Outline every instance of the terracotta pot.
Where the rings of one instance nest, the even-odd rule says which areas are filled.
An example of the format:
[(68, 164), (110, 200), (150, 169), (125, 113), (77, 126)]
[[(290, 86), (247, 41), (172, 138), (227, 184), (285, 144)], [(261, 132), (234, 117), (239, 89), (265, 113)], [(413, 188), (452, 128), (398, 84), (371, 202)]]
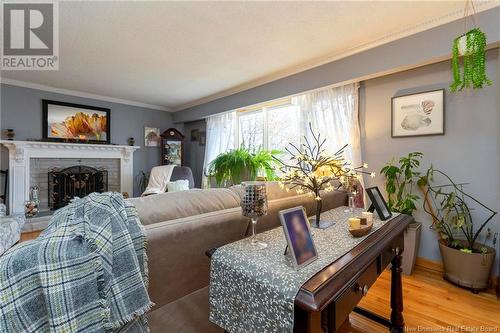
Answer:
[(443, 241), (439, 241), (440, 252), (442, 256), (445, 273), (445, 278), (451, 282), (464, 287), (470, 288), (474, 291), (488, 288), (491, 271), (495, 256), (495, 249), (479, 243), (475, 246), (478, 248), (483, 247), (487, 248), (488, 252), (484, 254), (480, 253), (466, 253), (456, 249), (446, 246)]

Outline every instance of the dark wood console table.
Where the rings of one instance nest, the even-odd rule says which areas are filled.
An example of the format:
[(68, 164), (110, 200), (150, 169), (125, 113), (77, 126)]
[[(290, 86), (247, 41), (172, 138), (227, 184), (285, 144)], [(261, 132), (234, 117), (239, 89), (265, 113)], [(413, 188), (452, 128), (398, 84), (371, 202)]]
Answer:
[[(294, 332), (306, 332), (310, 333), (329, 332), (335, 332), (348, 318), (350, 313), (354, 311), (388, 327), (390, 332), (404, 332), (402, 281), (401, 257), (404, 246), (404, 231), (413, 220), (412, 216), (400, 215), (387, 223), (342, 257), (318, 273), (302, 286), (295, 300), (295, 309)], [(392, 263), (390, 300), (392, 312), (389, 320), (356, 306), (388, 264)]]
[[(302, 286), (295, 299), (294, 333), (329, 333), (334, 332), (349, 318), (349, 314), (354, 311), (389, 328), (391, 333), (400, 333), (404, 331), (402, 282), (401, 275), (402, 271), (401, 264), (402, 254), (404, 247), (404, 232), (408, 225), (413, 221), (412, 217), (403, 214), (394, 218), (347, 253), (315, 275)], [(391, 313), (391, 318), (387, 319), (356, 306), (383, 271), (392, 262), (390, 299)], [(217, 249), (211, 249), (205, 253), (210, 257)]]

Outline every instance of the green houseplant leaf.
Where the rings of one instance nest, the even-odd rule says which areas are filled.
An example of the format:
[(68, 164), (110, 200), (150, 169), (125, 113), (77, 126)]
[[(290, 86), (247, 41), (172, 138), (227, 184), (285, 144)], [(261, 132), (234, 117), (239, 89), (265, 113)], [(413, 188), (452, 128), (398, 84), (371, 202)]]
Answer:
[[(454, 39), (452, 46), (452, 67), (453, 81), (449, 88), (453, 92), (460, 91), (465, 88), (470, 88), (477, 89), (482, 88), (486, 85), (491, 85), (492, 81), (487, 78), (486, 71), (486, 35), (478, 28), (474, 28), (465, 34)], [(460, 67), (460, 59), (462, 59), (462, 71)]]
[(218, 186), (227, 186), (241, 183), (244, 177), (247, 180), (255, 180), (261, 172), (265, 174), (267, 180), (273, 180), (277, 178), (275, 170), (277, 169), (277, 163), (273, 156), (282, 153), (276, 149), (271, 151), (260, 149), (250, 150), (242, 147), (218, 155), (210, 164), (208, 168), (208, 176), (214, 178)]
[(380, 172), (386, 179), (385, 187), (388, 197), (388, 204), (390, 209), (394, 211), (410, 215), (416, 210), (416, 202), (421, 198), (417, 195), (413, 194), (413, 189), (414, 185), (421, 181), (420, 172), (416, 170), (419, 166), (423, 154), (419, 152), (411, 152), (407, 156), (401, 157), (397, 163), (393, 160), (383, 167)]
[[(497, 213), (463, 190), (463, 184), (457, 184), (444, 172), (431, 167), (427, 172), (426, 179), (426, 189), (423, 210), (432, 217), (435, 229), (438, 233), (441, 239), (447, 246), (461, 250), (466, 249), (468, 253), (479, 253), (481, 250), (476, 248), (476, 241), (484, 227), (490, 222)], [(484, 209), (488, 214), (483, 221), (477, 224), (477, 230), (475, 230), (468, 202), (472, 203), (480, 208)], [(439, 181), (435, 181), (435, 177), (439, 177)], [(460, 241), (465, 241), (465, 244)]]

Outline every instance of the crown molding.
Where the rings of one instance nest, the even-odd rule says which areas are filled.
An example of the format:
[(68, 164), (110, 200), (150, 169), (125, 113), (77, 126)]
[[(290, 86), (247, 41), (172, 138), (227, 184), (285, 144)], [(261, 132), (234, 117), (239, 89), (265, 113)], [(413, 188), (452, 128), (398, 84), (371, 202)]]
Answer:
[(172, 109), (164, 106), (157, 105), (139, 102), (123, 99), (106, 96), (79, 91), (54, 87), (46, 85), (39, 84), (7, 78), (0, 78), (0, 83), (10, 85), (27, 88), (40, 90), (55, 93), (79, 97), (99, 100), (109, 102), (145, 108), (163, 111), (172, 112)]
[[(225, 97), (266, 84), (307, 70), (359, 53), (420, 32), (454, 21), (463, 17), (464, 10), (460, 9), (438, 17), (431, 18), (413, 26), (406, 27), (400, 30), (385, 35), (373, 41), (356, 46), (338, 53), (330, 54), (326, 56), (319, 57), (296, 66), (290, 67), (242, 84), (222, 91), (173, 108), (172, 111), (177, 112), (210, 102)], [(492, 0), (486, 0), (484, 1), (476, 1), (474, 5), (477, 13), (500, 6), (500, 1)]]

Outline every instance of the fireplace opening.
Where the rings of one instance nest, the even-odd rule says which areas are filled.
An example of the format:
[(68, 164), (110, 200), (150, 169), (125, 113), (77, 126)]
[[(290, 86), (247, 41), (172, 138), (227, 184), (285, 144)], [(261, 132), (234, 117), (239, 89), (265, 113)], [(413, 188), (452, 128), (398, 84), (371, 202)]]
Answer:
[(61, 169), (59, 168), (53, 168), (48, 173), (48, 187), (49, 191), (48, 196), (49, 210), (55, 210), (65, 206), (75, 197), (83, 197), (94, 192), (104, 192), (108, 191), (108, 173), (106, 169), (102, 168), (95, 168), (88, 166), (77, 165)]

